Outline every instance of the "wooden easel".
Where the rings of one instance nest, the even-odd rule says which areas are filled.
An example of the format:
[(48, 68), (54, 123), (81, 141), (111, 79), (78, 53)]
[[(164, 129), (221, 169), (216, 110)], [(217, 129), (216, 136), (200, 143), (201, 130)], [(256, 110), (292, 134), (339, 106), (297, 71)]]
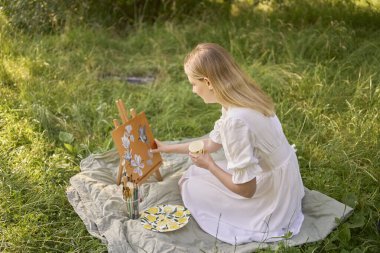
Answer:
[(130, 109), (131, 118), (128, 117), (127, 111), (121, 99), (117, 99), (116, 104), (122, 124), (119, 124), (119, 121), (115, 119), (113, 121), (115, 128), (112, 132), (112, 137), (120, 157), (119, 168), (116, 180), (117, 185), (120, 185), (122, 180), (125, 186), (127, 182), (131, 182), (140, 185), (154, 173), (158, 181), (163, 181), (159, 169), (162, 163), (161, 155), (158, 152), (153, 154), (148, 150), (157, 148), (153, 135), (144, 112), (137, 114), (134, 108)]

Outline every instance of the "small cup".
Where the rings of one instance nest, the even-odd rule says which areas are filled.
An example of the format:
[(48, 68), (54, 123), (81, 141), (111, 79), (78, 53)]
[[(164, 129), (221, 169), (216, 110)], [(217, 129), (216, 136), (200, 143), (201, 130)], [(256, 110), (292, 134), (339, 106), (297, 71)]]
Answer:
[(199, 155), (204, 154), (204, 142), (200, 140), (196, 141), (194, 141), (189, 144), (189, 152), (193, 154), (194, 155)]

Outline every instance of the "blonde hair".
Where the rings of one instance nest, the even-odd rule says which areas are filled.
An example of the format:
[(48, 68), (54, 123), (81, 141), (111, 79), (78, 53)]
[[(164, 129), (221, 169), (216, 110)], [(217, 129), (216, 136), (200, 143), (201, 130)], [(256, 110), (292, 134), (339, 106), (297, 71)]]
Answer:
[(206, 77), (210, 82), (213, 88), (215, 96), (219, 101), (228, 106), (247, 107), (260, 112), (266, 116), (273, 116), (275, 113), (274, 105), (272, 99), (250, 78), (246, 75), (236, 63), (231, 55), (222, 47), (217, 44), (211, 43), (203, 43), (197, 45), (186, 57), (184, 61), (184, 69), (186, 74), (191, 77), (198, 80), (204, 80)]

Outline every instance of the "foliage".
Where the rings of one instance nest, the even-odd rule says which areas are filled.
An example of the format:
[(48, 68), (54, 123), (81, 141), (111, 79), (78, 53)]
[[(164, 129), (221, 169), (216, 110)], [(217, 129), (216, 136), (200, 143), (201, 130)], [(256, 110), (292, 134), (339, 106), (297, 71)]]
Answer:
[(121, 31), (132, 24), (144, 22), (152, 22), (158, 19), (168, 20), (183, 15), (190, 15), (203, 10), (208, 9), (219, 10), (228, 9), (231, 1), (219, 1), (219, 2), (207, 0), (153, 0), (104, 0), (100, 1), (96, 0), (84, 0), (80, 1), (70, 0), (65, 1), (57, 0), (16, 0), (10, 1), (4, 0), (0, 0), (0, 5), (4, 12), (9, 18), (10, 22), (16, 27), (28, 33), (47, 32), (58, 32), (67, 26), (71, 26), (77, 24), (90, 23), (94, 25), (112, 26), (116, 27)]
[[(65, 23), (63, 29), (58, 29), (52, 34), (41, 33), (32, 24), (30, 34), (19, 33), (11, 16), (0, 15), (0, 132), (0, 252), (56, 251), (61, 252), (102, 252), (106, 247), (87, 233), (83, 224), (66, 200), (65, 189), (71, 176), (79, 171), (78, 162), (89, 154), (112, 149), (111, 139), (112, 119), (118, 117), (114, 100), (122, 97), (127, 106), (146, 111), (156, 137), (165, 141), (208, 134), (220, 113), (218, 106), (207, 106), (193, 94), (184, 74), (182, 64), (185, 55), (197, 42), (210, 41), (219, 43), (231, 51), (244, 68), (276, 101), (277, 114), (290, 141), (296, 144), (304, 182), (308, 188), (320, 191), (355, 208), (353, 215), (347, 221), (337, 220), (339, 227), (323, 241), (291, 249), (285, 242), (276, 249), (280, 252), (300, 251), (304, 252), (347, 251), (376, 252), (379, 247), (379, 233), (376, 226), (379, 219), (379, 182), (380, 152), (379, 139), (380, 77), (378, 68), (380, 55), (379, 11), (374, 8), (362, 7), (346, 2), (322, 1), (270, 1), (269, 5), (235, 2), (231, 4), (231, 15), (205, 15), (213, 10), (208, 9), (196, 16), (183, 16), (174, 22), (161, 17), (153, 23), (141, 21), (126, 32), (107, 25), (109, 21), (99, 19), (97, 27), (87, 18), (85, 24)], [(135, 85), (125, 81), (128, 76), (154, 77), (154, 82), (144, 85)], [(57, 4), (65, 1), (48, 1)]]
[(154, 22), (158, 20), (183, 20), (187, 17), (196, 18), (206, 15), (230, 17), (231, 10), (248, 9), (259, 9), (263, 7), (276, 10), (275, 18), (302, 25), (306, 23), (338, 21), (343, 21), (347, 24), (359, 26), (371, 26), (376, 28), (380, 21), (374, 10), (380, 6), (374, 5), (369, 0), (365, 3), (371, 8), (364, 10), (357, 8), (356, 0), (325, 0), (313, 1), (291, 0), (185, 0), (101, 0), (84, 0), (80, 1), (70, 0), (63, 1), (57, 0), (0, 0), (0, 7), (14, 26), (29, 34), (52, 32), (58, 32), (67, 27), (83, 24), (99, 25), (107, 27), (115, 27), (119, 30), (128, 30), (132, 25), (144, 22)]
[(36, 121), (27, 116), (27, 111), (17, 97), (15, 92), (4, 86), (0, 86), (0, 94), (2, 101), (0, 108), (0, 230), (1, 241), (0, 246), (0, 252), (68, 252), (63, 249), (70, 249), (74, 252), (103, 252), (105, 247), (89, 236), (81, 221), (68, 203), (65, 192), (68, 179), (78, 171), (76, 163), (70, 155), (62, 148), (47, 139), (44, 132)]

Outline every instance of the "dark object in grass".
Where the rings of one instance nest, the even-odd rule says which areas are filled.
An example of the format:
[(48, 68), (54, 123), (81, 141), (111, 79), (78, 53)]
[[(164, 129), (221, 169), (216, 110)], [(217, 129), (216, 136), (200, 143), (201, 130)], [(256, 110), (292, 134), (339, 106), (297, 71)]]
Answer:
[(379, 233), (380, 231), (380, 220), (378, 220), (377, 225), (377, 229)]
[(153, 77), (138, 77), (130, 76), (132, 77), (127, 77), (126, 80), (128, 83), (135, 84), (144, 84), (151, 83), (156, 79)]
[(150, 76), (133, 76), (117, 75), (110, 73), (103, 73), (100, 77), (101, 79), (114, 80), (130, 83), (129, 84), (141, 85), (150, 83), (154, 82), (155, 78), (156, 77)]

